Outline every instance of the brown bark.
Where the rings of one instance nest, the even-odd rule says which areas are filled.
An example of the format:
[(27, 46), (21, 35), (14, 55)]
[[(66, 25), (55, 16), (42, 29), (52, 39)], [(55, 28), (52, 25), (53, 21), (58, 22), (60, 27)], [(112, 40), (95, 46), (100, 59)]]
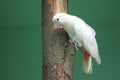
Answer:
[(43, 58), (42, 75), (42, 80), (72, 80), (72, 75), (74, 66), (75, 56), (75, 49), (73, 45), (69, 43), (68, 42), (68, 47), (65, 47), (65, 41), (66, 43), (69, 39), (68, 35), (67, 34), (64, 30), (54, 31), (52, 29), (52, 19), (53, 15), (54, 15), (58, 12), (67, 12), (67, 0), (42, 0), (42, 33), (43, 37), (42, 35), (43, 47)]

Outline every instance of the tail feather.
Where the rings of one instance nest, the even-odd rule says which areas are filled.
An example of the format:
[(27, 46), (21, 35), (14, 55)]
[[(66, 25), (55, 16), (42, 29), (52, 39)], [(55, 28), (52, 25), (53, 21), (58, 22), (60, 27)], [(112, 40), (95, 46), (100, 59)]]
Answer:
[(91, 55), (88, 60), (84, 59), (83, 62), (83, 71), (88, 74), (92, 74), (92, 60)]
[(83, 68), (84, 72), (88, 74), (92, 74), (92, 58), (88, 52), (86, 50), (84, 53), (83, 64)]
[(99, 55), (95, 58), (95, 59), (98, 65), (102, 64), (101, 63), (101, 59)]

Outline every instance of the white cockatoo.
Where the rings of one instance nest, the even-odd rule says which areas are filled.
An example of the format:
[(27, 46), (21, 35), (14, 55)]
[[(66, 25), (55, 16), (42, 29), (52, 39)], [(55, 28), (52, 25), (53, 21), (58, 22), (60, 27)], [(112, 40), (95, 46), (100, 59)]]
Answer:
[(59, 27), (62, 26), (68, 34), (70, 38), (70, 42), (71, 40), (75, 45), (76, 46), (81, 50), (84, 56), (83, 59), (83, 70), (84, 72), (89, 74), (92, 73), (92, 58), (94, 58), (97, 63), (100, 64), (101, 62), (101, 61), (98, 50), (98, 46), (95, 38), (96, 32), (88, 25), (81, 19), (75, 16), (65, 13), (57, 13), (57, 14), (53, 16), (53, 22), (55, 26), (55, 27)]

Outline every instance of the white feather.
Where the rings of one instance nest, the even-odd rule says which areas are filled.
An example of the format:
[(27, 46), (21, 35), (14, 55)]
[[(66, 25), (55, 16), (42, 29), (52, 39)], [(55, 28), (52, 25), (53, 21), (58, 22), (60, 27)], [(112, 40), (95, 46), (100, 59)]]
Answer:
[(92, 59), (91, 56), (87, 62), (84, 58), (83, 61), (83, 71), (88, 74), (92, 74)]
[(83, 45), (79, 47), (84, 47), (86, 51), (87, 50), (94, 59), (95, 57), (95, 59), (99, 65), (101, 62), (100, 57), (98, 51), (98, 46), (94, 35), (90, 30), (89, 28), (85, 27), (86, 26), (79, 24), (81, 23), (75, 23), (74, 27), (76, 39), (78, 40), (78, 43), (81, 42), (80, 44), (81, 44)]
[[(90, 52), (90, 56), (95, 59), (98, 64), (102, 63), (101, 62), (100, 55), (99, 57), (98, 47), (95, 37), (96, 33), (94, 29), (88, 25), (81, 19), (75, 16), (67, 14), (68, 13), (60, 13), (56, 14), (53, 18), (54, 25), (55, 24), (65, 27), (64, 28), (73, 42), (75, 42), (79, 45), (76, 46), (81, 47), (83, 47), (89, 54)], [(85, 67), (86, 71), (91, 72), (90, 70), (92, 70), (92, 65), (91, 67), (92, 62), (91, 61), (91, 57), (90, 60), (87, 62), (84, 61), (86, 65)]]

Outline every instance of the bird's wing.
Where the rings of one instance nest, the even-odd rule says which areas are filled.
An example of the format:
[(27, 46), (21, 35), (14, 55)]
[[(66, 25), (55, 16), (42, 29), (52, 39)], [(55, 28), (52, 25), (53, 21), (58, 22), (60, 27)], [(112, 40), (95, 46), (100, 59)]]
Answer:
[(95, 37), (96, 33), (95, 30), (90, 26), (83, 21), (85, 20), (82, 20), (82, 19), (75, 16), (72, 16), (72, 20), (74, 20), (74, 21), (84, 25), (84, 27), (88, 28), (93, 34)]
[(101, 62), (101, 61), (98, 50), (98, 46), (95, 38), (93, 35), (86, 35), (88, 34), (84, 35), (83, 42), (82, 40), (83, 44), (83, 47), (86, 48), (84, 49), (88, 51), (93, 58), (95, 58), (95, 59), (99, 65)]
[(91, 31), (94, 35), (95, 37), (96, 33), (95, 30), (90, 26), (87, 24), (86, 23), (86, 27), (91, 30)]
[(78, 43), (81, 43), (81, 46), (84, 47), (85, 50), (89, 53), (90, 53), (90, 54), (94, 59), (95, 57), (95, 59), (99, 65), (101, 62), (100, 57), (98, 51), (98, 46), (94, 35), (95, 35), (95, 32), (93, 35), (93, 32), (91, 32), (92, 28), (90, 30), (90, 26), (88, 29), (88, 27), (84, 27), (86, 26), (78, 23), (75, 23), (74, 28), (75, 33), (76, 37), (76, 41), (77, 39)]

